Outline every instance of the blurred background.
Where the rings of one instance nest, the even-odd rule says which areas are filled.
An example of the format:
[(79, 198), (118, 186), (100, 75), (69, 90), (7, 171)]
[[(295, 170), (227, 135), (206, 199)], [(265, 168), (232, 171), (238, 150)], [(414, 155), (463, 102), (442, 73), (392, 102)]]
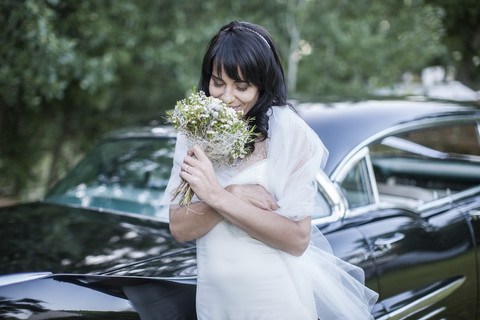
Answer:
[(163, 119), (166, 110), (173, 108), (198, 82), (202, 57), (208, 41), (222, 25), (232, 20), (243, 20), (262, 25), (271, 33), (280, 49), (288, 82), (289, 98), (298, 101), (324, 101), (355, 100), (396, 95), (416, 95), (442, 99), (477, 100), (480, 86), (480, 0), (250, 0), (246, 2), (235, 0), (1, 0), (0, 9), (0, 205), (38, 199), (107, 131), (122, 126)]

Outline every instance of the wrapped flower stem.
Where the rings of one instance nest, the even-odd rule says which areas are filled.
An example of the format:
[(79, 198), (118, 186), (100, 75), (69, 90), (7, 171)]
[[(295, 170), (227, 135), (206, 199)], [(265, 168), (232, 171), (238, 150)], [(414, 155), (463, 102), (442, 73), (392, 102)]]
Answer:
[(188, 206), (191, 202), (192, 199), (194, 195), (194, 193), (187, 181), (186, 182), (183, 178), (179, 186), (177, 186), (173, 192), (172, 199), (172, 201), (180, 195), (181, 195), (179, 201), (179, 205), (184, 206)]

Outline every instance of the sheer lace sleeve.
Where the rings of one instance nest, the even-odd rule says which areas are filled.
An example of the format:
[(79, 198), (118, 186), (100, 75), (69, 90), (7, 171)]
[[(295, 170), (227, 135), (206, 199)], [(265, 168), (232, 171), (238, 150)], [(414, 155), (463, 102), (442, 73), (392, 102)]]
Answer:
[(269, 141), (268, 145), (269, 171), (269, 178), (272, 182), (273, 194), (281, 208), (276, 212), (292, 220), (297, 221), (312, 215), (314, 206), (314, 199), (317, 188), (315, 177), (317, 172), (324, 167), (328, 156), (328, 152), (316, 133), (292, 110), (287, 107), (273, 107), (269, 122)]
[[(317, 191), (316, 178), (316, 173), (324, 167), (328, 156), (328, 152), (321, 141), (313, 130), (291, 110), (287, 108), (274, 107), (270, 122), (270, 138), (268, 154), (270, 167), (270, 178), (274, 189), (273, 193), (280, 207), (277, 213), (290, 219), (296, 221), (312, 215), (314, 208), (314, 198)], [(317, 227), (312, 226), (311, 242), (305, 253), (297, 259), (283, 252), (284, 258), (291, 271), (302, 300), (306, 304), (314, 305), (317, 312), (316, 317), (323, 320), (348, 319), (348, 320), (371, 319), (370, 311), (379, 295), (364, 285), (364, 273), (362, 269), (346, 262), (333, 255), (331, 247), (327, 240)]]

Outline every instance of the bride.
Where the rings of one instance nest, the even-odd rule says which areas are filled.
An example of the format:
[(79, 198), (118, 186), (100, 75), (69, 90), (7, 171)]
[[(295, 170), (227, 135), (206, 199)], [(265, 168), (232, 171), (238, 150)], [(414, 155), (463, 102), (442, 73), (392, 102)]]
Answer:
[[(325, 164), (328, 153), (318, 137), (287, 103), (284, 76), (277, 49), (269, 33), (258, 25), (235, 21), (223, 26), (210, 42), (203, 60), (199, 90), (224, 101), (247, 118), (253, 118), (257, 137), (249, 146), (252, 151), (247, 158), (239, 159), (232, 168), (216, 168), (198, 145), (189, 148), (185, 137), (179, 133), (175, 150), (174, 165), (164, 201), (170, 203), (170, 229), (174, 237), (181, 242), (196, 239), (197, 245), (198, 278), (196, 306), (198, 318), (211, 320), (244, 319), (373, 319), (369, 312), (379, 295), (364, 286), (363, 270), (334, 257), (327, 241), (318, 229), (310, 225), (317, 190), (315, 177)], [(187, 208), (170, 202), (172, 191), (179, 183), (182, 177), (189, 183), (197, 196)]]

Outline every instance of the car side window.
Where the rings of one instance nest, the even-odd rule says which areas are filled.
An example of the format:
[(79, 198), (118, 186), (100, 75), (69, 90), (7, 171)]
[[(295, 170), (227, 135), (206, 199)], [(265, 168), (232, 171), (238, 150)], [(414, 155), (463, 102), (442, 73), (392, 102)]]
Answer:
[(346, 198), (350, 208), (360, 207), (371, 203), (371, 191), (369, 179), (366, 159), (362, 158), (347, 174), (340, 184), (341, 189), (343, 192)]
[(402, 137), (407, 140), (434, 150), (452, 155), (467, 155), (465, 156), (475, 155), (480, 156), (480, 149), (478, 127), (476, 123), (470, 124), (444, 126), (415, 131), (406, 134)]
[(399, 202), (413, 206), (445, 197), (469, 188), (480, 183), (480, 148), (478, 127), (476, 123), (467, 124), (463, 123), (426, 128), (388, 137), (370, 147), (370, 153), (375, 175), (380, 201)]

